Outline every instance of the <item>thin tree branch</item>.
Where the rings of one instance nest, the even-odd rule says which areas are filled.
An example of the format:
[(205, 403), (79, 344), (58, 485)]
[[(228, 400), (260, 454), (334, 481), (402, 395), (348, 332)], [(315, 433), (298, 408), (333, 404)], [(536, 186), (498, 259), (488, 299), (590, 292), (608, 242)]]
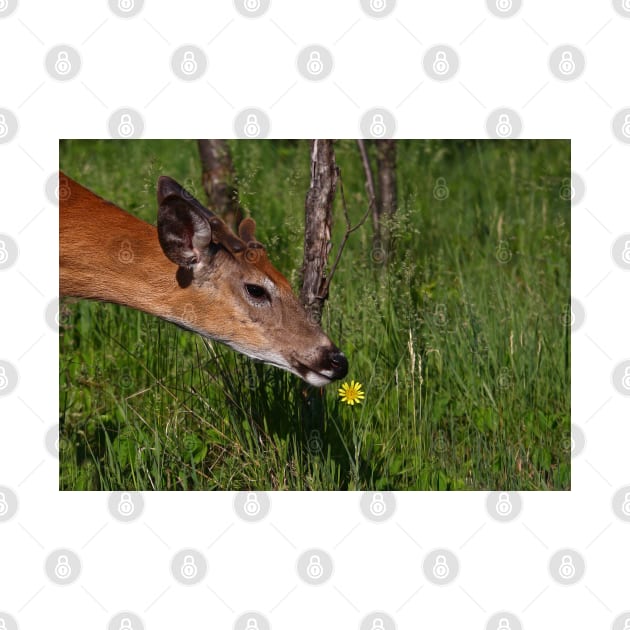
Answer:
[(366, 186), (369, 202), (369, 206), (368, 211), (372, 211), (372, 215), (374, 234), (374, 242), (380, 245), (381, 235), (381, 228), (376, 196), (374, 180), (370, 164), (366, 145), (364, 139), (358, 139), (357, 142), (366, 179)]
[(337, 167), (338, 182), (343, 208), (344, 216), (346, 223), (346, 229), (344, 235), (337, 251), (335, 259), (330, 271), (322, 286), (322, 295), (327, 297), (330, 284), (338, 266), (343, 251), (350, 235), (361, 227), (365, 222), (370, 213), (371, 205), (369, 205), (363, 216), (355, 226), (352, 227), (347, 207), (340, 169)]

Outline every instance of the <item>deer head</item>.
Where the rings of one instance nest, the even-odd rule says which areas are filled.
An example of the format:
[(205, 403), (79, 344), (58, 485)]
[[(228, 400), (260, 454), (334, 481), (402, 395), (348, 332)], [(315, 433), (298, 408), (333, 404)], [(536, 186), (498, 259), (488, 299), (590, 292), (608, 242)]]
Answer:
[(223, 343), (248, 356), (296, 374), (311, 385), (322, 386), (347, 375), (348, 365), (346, 357), (322, 331), (318, 323), (311, 320), (294, 294), (288, 281), (270, 262), (264, 248), (255, 238), (255, 222), (251, 219), (242, 220), (236, 236), (226, 225), (171, 178), (163, 176), (158, 180), (158, 238), (164, 254), (178, 266), (177, 279), (179, 287), (185, 290), (187, 303), (192, 304), (194, 313), (191, 317), (170, 318), (181, 325)]

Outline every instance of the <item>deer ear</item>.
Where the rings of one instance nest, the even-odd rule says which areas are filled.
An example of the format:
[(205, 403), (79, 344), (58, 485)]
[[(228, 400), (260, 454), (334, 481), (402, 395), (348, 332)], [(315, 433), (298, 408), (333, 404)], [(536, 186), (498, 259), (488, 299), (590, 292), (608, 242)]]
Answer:
[(184, 267), (191, 267), (208, 259), (210, 255), (209, 246), (212, 240), (212, 232), (211, 221), (215, 218), (195, 199), (173, 179), (164, 176), (159, 178), (157, 187), (159, 208), (158, 213), (158, 236), (160, 244), (166, 256), (173, 262)]
[(255, 235), (256, 224), (254, 220), (250, 218), (245, 218), (240, 222), (238, 229), (240, 238), (247, 244), (251, 242), (256, 242)]

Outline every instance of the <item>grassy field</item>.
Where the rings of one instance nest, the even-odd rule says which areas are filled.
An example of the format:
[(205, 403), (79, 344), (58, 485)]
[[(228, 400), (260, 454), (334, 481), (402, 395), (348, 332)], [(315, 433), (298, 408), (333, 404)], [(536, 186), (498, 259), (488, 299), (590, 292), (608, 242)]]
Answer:
[[(60, 489), (86, 490), (143, 489), (318, 490), (557, 490), (570, 488), (570, 206), (566, 185), (571, 172), (569, 141), (399, 141), (398, 146), (398, 212), (390, 228), (396, 244), (386, 261), (373, 247), (369, 221), (351, 237), (334, 280), (322, 327), (349, 357), (349, 377), (364, 384), (365, 402), (351, 407), (339, 401), (336, 383), (322, 390), (307, 387), (296, 377), (260, 364), (153, 317), (114, 305), (62, 300), (60, 319)], [(242, 201), (258, 222), (257, 236), (266, 246), (271, 259), (297, 289), (302, 255), (304, 201), (310, 177), (308, 142), (234, 141), (231, 145)], [(156, 222), (155, 183), (161, 173), (174, 177), (204, 201), (197, 150), (194, 141), (64, 141), (60, 148), (60, 168), (84, 185), (150, 223)], [(350, 214), (356, 222), (368, 206), (356, 142), (340, 141), (335, 146)], [(344, 233), (340, 197), (335, 201), (335, 245)]]

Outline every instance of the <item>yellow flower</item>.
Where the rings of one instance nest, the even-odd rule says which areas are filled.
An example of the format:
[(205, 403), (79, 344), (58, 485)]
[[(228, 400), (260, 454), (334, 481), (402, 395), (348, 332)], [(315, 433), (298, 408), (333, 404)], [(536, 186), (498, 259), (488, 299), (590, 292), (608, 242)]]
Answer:
[(342, 402), (344, 402), (350, 405), (359, 404), (365, 397), (361, 383), (352, 380), (350, 386), (348, 383), (344, 383), (338, 391)]

